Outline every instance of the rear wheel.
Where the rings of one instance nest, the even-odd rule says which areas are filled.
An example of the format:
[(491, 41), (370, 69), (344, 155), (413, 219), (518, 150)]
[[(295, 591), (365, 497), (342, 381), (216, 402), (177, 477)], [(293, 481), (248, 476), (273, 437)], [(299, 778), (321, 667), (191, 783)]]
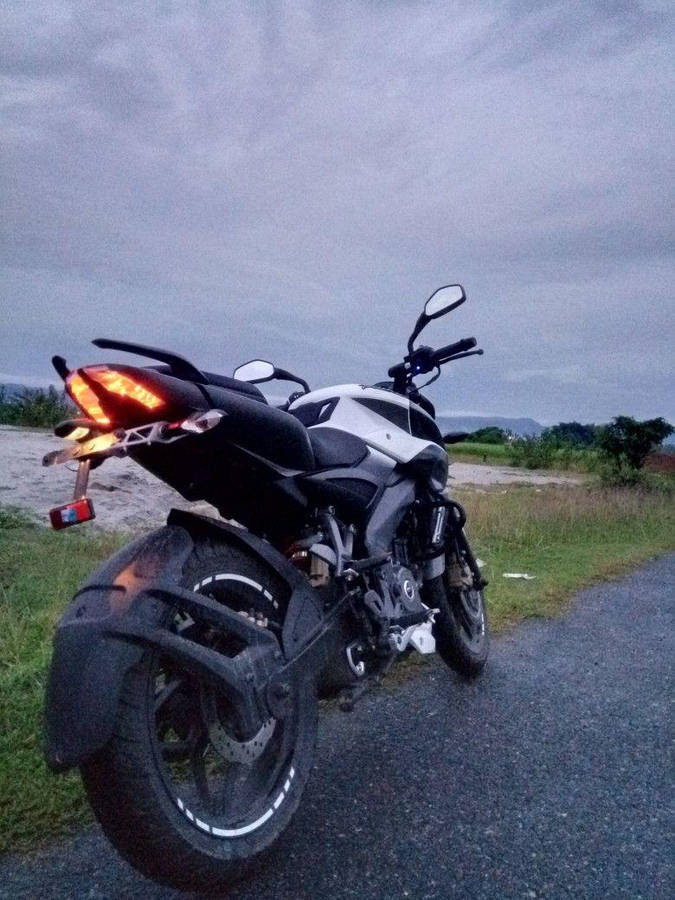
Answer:
[[(288, 824), (297, 807), (311, 767), (316, 734), (317, 706), (313, 683), (309, 680), (293, 683), (287, 717), (267, 720), (255, 736), (239, 735), (234, 707), (226, 695), (156, 652), (147, 652), (137, 666), (127, 674), (121, 695), (114, 735), (102, 752), (81, 770), (90, 803), (106, 834), (124, 858), (148, 877), (181, 889), (210, 890), (243, 876), (257, 857), (270, 846)], [(199, 546), (185, 567), (185, 586), (207, 594), (257, 621), (262, 626), (280, 634), (285, 602), (284, 586), (265, 567), (235, 549), (216, 545)], [(233, 638), (203, 628), (178, 610), (172, 612), (167, 627), (229, 655), (244, 649)]]

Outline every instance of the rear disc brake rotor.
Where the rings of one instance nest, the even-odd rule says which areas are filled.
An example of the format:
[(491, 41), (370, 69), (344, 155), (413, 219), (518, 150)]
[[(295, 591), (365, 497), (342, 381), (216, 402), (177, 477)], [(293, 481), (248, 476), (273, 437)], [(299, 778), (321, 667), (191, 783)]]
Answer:
[(209, 739), (214, 748), (221, 757), (229, 762), (250, 764), (262, 754), (274, 730), (277, 719), (271, 718), (265, 722), (257, 733), (247, 741), (238, 741), (230, 735), (224, 725), (218, 720), (208, 725)]

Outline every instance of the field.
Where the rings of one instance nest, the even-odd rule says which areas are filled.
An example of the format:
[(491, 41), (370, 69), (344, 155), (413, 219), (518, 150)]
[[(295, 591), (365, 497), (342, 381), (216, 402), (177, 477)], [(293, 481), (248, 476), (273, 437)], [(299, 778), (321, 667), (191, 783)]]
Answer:
[(495, 465), (509, 465), (524, 466), (528, 468), (564, 470), (585, 473), (592, 472), (597, 468), (597, 452), (590, 449), (579, 449), (568, 447), (553, 447), (541, 442), (518, 442), (514, 444), (493, 444), (468, 442), (447, 446), (452, 459), (461, 462), (474, 462)]
[[(22, 851), (91, 820), (77, 776), (52, 776), (46, 769), (41, 753), (41, 709), (53, 627), (73, 591), (95, 565), (124, 542), (125, 536), (78, 531), (56, 534), (31, 524), (19, 513), (0, 511), (0, 851)], [(496, 488), (485, 491), (461, 490), (455, 494), (467, 507), (470, 535), (480, 557), (486, 561), (485, 572), (490, 582), (487, 593), (493, 632), (499, 633), (530, 616), (554, 615), (564, 609), (577, 589), (595, 580), (613, 576), (659, 553), (675, 548), (675, 504), (671, 492), (607, 491), (585, 487), (513, 487), (507, 492)], [(527, 572), (535, 577), (530, 581), (504, 579), (503, 572)], [(639, 627), (639, 598), (636, 598), (636, 627)]]
[(465, 441), (459, 444), (449, 445), (447, 448), (451, 458), (458, 461), (466, 461), (510, 465), (510, 457), (507, 444), (488, 444)]

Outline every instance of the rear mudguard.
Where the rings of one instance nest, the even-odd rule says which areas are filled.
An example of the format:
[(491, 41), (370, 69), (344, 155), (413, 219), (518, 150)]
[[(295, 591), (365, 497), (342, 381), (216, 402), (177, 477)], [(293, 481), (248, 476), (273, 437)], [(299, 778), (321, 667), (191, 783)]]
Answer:
[[(127, 545), (99, 568), (76, 594), (57, 626), (47, 687), (45, 717), (47, 765), (57, 772), (82, 764), (105, 746), (112, 734), (121, 687), (126, 672), (140, 660), (145, 649), (155, 647), (181, 660), (185, 665), (220, 680), (227, 688), (236, 689), (243, 680), (251, 685), (241, 699), (253, 728), (256, 718), (265, 714), (264, 684), (279, 666), (299, 655), (321, 628), (323, 606), (306, 580), (290, 562), (271, 545), (247, 531), (213, 519), (173, 509), (166, 526)], [(197, 543), (207, 539), (233, 545), (258, 558), (286, 582), (290, 596), (285, 615), (281, 645), (267, 633), (205, 599), (191, 614), (205, 618), (218, 617), (220, 626), (242, 633), (252, 647), (252, 654), (241, 654), (232, 661), (173, 635), (164, 627), (172, 597), (181, 602), (179, 586), (185, 564)], [(183, 591), (185, 602), (197, 596)]]

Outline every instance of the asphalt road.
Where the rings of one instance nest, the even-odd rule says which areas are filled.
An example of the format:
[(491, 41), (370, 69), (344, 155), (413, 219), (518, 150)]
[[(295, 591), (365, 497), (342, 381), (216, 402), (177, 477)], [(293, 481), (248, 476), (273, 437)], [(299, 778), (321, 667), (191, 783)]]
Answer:
[[(673, 696), (675, 555), (670, 555), (620, 581), (595, 587), (581, 594), (572, 612), (562, 620), (529, 623), (494, 644), (489, 667), (477, 684), (465, 685), (437, 663), (400, 688), (372, 693), (350, 716), (331, 711), (321, 723), (316, 771), (296, 817), (263, 870), (227, 895), (242, 900), (291, 900), (343, 898), (414, 898), (664, 898), (675, 897), (673, 826)], [(7, 859), (0, 864), (0, 896), (10, 898), (172, 898), (181, 896), (144, 880), (118, 859), (98, 831), (91, 831), (26, 860)]]

